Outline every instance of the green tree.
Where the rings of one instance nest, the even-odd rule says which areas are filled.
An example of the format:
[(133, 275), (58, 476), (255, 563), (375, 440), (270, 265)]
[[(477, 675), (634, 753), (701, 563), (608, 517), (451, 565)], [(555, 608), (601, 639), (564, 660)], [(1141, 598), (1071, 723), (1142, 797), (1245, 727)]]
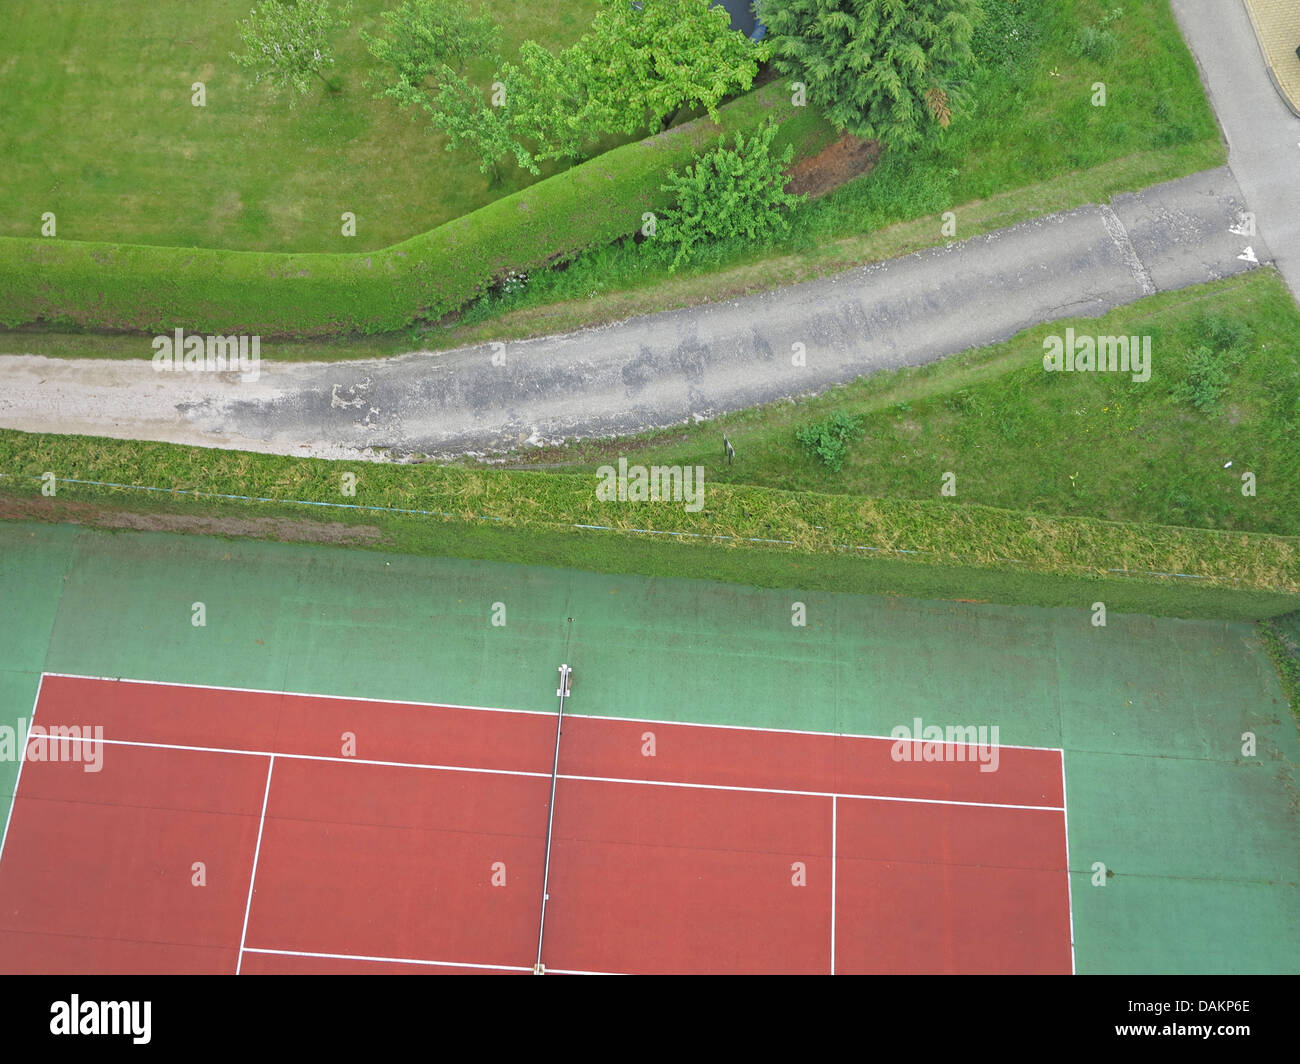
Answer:
[(806, 85), (809, 98), (837, 129), (897, 147), (915, 146), (937, 126), (946, 127), (961, 101), (959, 74), (971, 57), (970, 43), (976, 21), (982, 16), (980, 0), (762, 0), (761, 13), (773, 39), (773, 63), (781, 73)]
[(376, 98), (392, 98), (404, 107), (425, 100), (428, 79), (446, 65), (459, 74), (469, 59), (478, 55), (494, 55), (500, 47), (501, 31), (487, 14), (472, 16), (465, 0), (405, 0), (397, 10), (381, 12), (385, 32), (375, 37), (362, 30), (361, 37), (371, 54), (382, 65), (370, 73), (370, 85), (380, 89)]
[(519, 52), (521, 67), (505, 64), (501, 77), (508, 86), (508, 98), (513, 127), (517, 135), (537, 145), (537, 159), (583, 158), (589, 145), (598, 139), (603, 130), (595, 123), (592, 109), (588, 106), (589, 94), (581, 76), (581, 64), (574, 61), (571, 48), (557, 56), (532, 40), (522, 42)]
[(711, 0), (603, 0), (588, 33), (564, 55), (579, 69), (587, 91), (588, 126), (628, 134), (665, 128), (682, 107), (703, 106), (715, 120), (720, 101), (728, 95), (751, 88), (760, 60), (767, 58), (767, 45), (754, 43), (732, 29), (725, 8), (711, 6)]
[(244, 54), (231, 53), (231, 58), (242, 67), (252, 70), (254, 84), (267, 83), (274, 92), (289, 90), (291, 105), (296, 94), (305, 95), (310, 91), (313, 77), (317, 78), (333, 91), (337, 87), (321, 72), (335, 65), (330, 39), (336, 29), (346, 27), (350, 3), (343, 3), (336, 13), (329, 0), (297, 0), (293, 2), (278, 0), (265, 0), (252, 9), (248, 18), (238, 23), (241, 39), (246, 49)]
[(715, 241), (738, 238), (754, 244), (774, 230), (790, 228), (784, 211), (804, 201), (804, 197), (786, 193), (784, 169), (792, 159), (793, 146), (789, 144), (779, 157), (770, 148), (778, 127), (770, 120), (748, 139), (737, 133), (732, 147), (727, 147), (723, 136), (714, 149), (701, 155), (680, 174), (670, 169), (663, 191), (673, 193), (674, 205), (665, 212), (657, 230), (657, 238), (677, 248), (669, 272), (694, 256), (699, 248)]
[(540, 172), (531, 155), (515, 135), (510, 106), (511, 88), (508, 74), (499, 91), (502, 98), (499, 107), (485, 102), (482, 93), (459, 74), (444, 64), (439, 73), (440, 87), (436, 97), (423, 103), (433, 122), (447, 137), (447, 150), (466, 147), (479, 157), (481, 173), (489, 174), (494, 186), (501, 180), (500, 161), (503, 156), (513, 154), (519, 166), (534, 174)]

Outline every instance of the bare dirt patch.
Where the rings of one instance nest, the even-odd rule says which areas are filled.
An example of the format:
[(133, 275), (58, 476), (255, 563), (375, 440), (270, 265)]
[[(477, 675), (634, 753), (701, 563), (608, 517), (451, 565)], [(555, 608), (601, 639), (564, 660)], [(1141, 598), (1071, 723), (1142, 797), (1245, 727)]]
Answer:
[(846, 133), (815, 156), (801, 160), (787, 171), (789, 180), (784, 190), (792, 194), (806, 194), (811, 199), (818, 198), (847, 182), (870, 171), (875, 165), (881, 153), (881, 146), (878, 141), (861, 139)]
[(0, 520), (31, 520), (50, 521), (104, 528), (172, 532), (335, 544), (373, 544), (382, 541), (382, 531), (375, 526), (270, 518), (224, 518), (158, 513), (142, 513), (114, 510), (96, 504), (51, 498), (21, 497), (0, 495)]

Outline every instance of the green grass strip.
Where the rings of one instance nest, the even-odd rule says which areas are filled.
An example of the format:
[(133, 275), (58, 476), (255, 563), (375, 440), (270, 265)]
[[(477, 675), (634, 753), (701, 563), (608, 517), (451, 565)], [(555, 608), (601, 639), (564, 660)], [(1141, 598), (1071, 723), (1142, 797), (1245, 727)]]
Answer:
[[(377, 529), (373, 545), (403, 553), (487, 558), (606, 571), (706, 578), (761, 586), (896, 593), (925, 598), (965, 598), (1012, 604), (1089, 607), (1096, 600), (1117, 611), (1193, 617), (1257, 618), (1284, 613), (1300, 606), (1300, 538), (1055, 517), (938, 501), (873, 499), (711, 483), (706, 476), (702, 510), (692, 513), (682, 503), (601, 501), (597, 496), (598, 476), (326, 461), (136, 442), (3, 431), (0, 435), (0, 492), (6, 517), (94, 520), (80, 505), (149, 514), (287, 518), (266, 536), (299, 539), (291, 523), (328, 521)], [(47, 500), (41, 495), (42, 473), (54, 473), (57, 495)], [(356, 475), (356, 496), (343, 494), (344, 473)]]

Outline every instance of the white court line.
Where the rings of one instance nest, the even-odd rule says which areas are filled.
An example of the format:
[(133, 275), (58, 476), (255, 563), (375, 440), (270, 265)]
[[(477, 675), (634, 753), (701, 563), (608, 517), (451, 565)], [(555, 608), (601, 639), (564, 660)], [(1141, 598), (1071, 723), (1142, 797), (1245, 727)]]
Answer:
[[(325, 959), (353, 960), (367, 962), (405, 964), (438, 967), (468, 968), (482, 970), (507, 971), (531, 974), (534, 968), (522, 966), (460, 962), (439, 961), (423, 959), (341, 954), (247, 947), (243, 947), (241, 952)], [(558, 969), (547, 969), (548, 973), (570, 975), (615, 975), (619, 973)]]
[[(836, 845), (837, 800), (841, 797), (869, 800), (1063, 812), (1066, 822), (1067, 888), (1070, 888), (1068, 869), (1068, 816), (1064, 807), (973, 802), (878, 795), (864, 795), (749, 787), (566, 775), (561, 778), (576, 780), (690, 788), (833, 798), (833, 852)], [(549, 773), (382, 761), (319, 755), (295, 754), (105, 739), (104, 744), (265, 757), (271, 759), (257, 846), (259, 852), (274, 757), (327, 762), (348, 762), (384, 767), (396, 767), (502, 775), (546, 777)], [(408, 705), (435, 708), (450, 708), (550, 716), (549, 711), (520, 710), (497, 707), (466, 706), (446, 703), (429, 703), (338, 695), (316, 694), (186, 683), (42, 672), (39, 682), (35, 705), (39, 705), (42, 684), (45, 676), (184, 688), (200, 688), (301, 698), (316, 698), (395, 705)], [(594, 719), (633, 723), (649, 723), (668, 726), (703, 727), (741, 731), (770, 731), (774, 733), (889, 740), (897, 741), (892, 737), (727, 725), (713, 725), (688, 722), (576, 714)], [(368, 960), (451, 966), (452, 962), (438, 962), (379, 958), (349, 957), (331, 954), (300, 954), (328, 958)], [(1060, 748), (1001, 745), (1011, 749), (1054, 751), (1060, 754), (1063, 804), (1065, 800), (1064, 750)], [(832, 973), (834, 969), (835, 929), (835, 862), (833, 853), (832, 902)], [(0, 857), (16, 799), (18, 779), (15, 780), (15, 799), (11, 804), (5, 827), (5, 835), (0, 841)], [(1074, 969), (1073, 915), (1071, 894), (1070, 913), (1072, 973)], [(240, 966), (243, 952), (286, 953), (291, 952), (245, 948), (241, 940)], [(244, 935), (247, 929), (253, 886), (252, 880), (245, 915)], [(556, 974), (614, 974), (553, 969)], [(460, 967), (491, 967), (465, 964)], [(504, 970), (532, 971), (528, 968), (511, 969)], [(255, 851), (254, 877), (258, 856)], [(944, 743), (941, 745), (970, 745)]]
[[(273, 695), (295, 698), (314, 698), (391, 705), (402, 705), (426, 708), (449, 708), (543, 716), (554, 716), (549, 710), (530, 710), (392, 699), (381, 699), (372, 697), (284, 691), (192, 683), (49, 672), (42, 674), (62, 678), (95, 680), (116, 683), (128, 683)], [(574, 711), (572, 715), (588, 719), (641, 724), (722, 729), (726, 730), (766, 732), (841, 738), (877, 739), (894, 742), (900, 741), (897, 737), (858, 733), (836, 732), (680, 721), (673, 721), (645, 718), (605, 716)], [(999, 748), (1059, 752), (1061, 748), (998, 743)], [(965, 746), (981, 745), (932, 740), (940, 745)], [(902, 741), (927, 742), (931, 740), (916, 739)]]
[(5, 846), (8, 838), (10, 825), (14, 810), (17, 804), (19, 787), (24, 763), (27, 761), (27, 743), (37, 710), (39, 706), (41, 688), (45, 674), (43, 672), (39, 679), (31, 716), (28, 722), (27, 733), (18, 749), (22, 751), (20, 758), (8, 811), (6, 815), (3, 835), (0, 835), (0, 860), (2, 860)]
[[(1062, 807), (883, 795), (799, 790), (748, 786), (559, 774), (558, 779), (578, 781), (794, 796), (825, 797), (894, 802), (1043, 811), (1062, 811)], [(461, 766), (381, 761), (335, 756), (268, 752), (122, 740), (71, 737), (67, 742), (97, 742), (103, 745), (179, 750), (183, 751), (336, 763), (362, 764), (385, 767), (498, 775), (521, 776), (550, 779), (551, 773)]]
[(830, 974), (835, 975), (836, 914), (836, 902), (837, 868), (836, 858), (837, 848), (837, 796), (832, 796), (832, 870), (831, 893), (831, 955)]
[(285, 760), (300, 760), (339, 763), (360, 764), (373, 766), (501, 775), (551, 778), (551, 772), (497, 769), (463, 766), (397, 762), (341, 756), (319, 755), (198, 746), (88, 737), (61, 738), (60, 742), (96, 742), (105, 745), (160, 749), (242, 756), (278, 758)]
[(297, 951), (248, 947), (241, 947), (241, 952), (271, 955), (277, 955), (324, 959), (349, 960), (380, 963), (394, 963), (441, 967), (471, 968), (476, 969), (510, 971), (526, 973), (532, 971), (531, 967), (474, 963), (439, 961), (410, 958), (400, 958)]
[(1075, 942), (1073, 918), (1072, 889), (1070, 874), (1070, 866), (1068, 828), (1068, 801), (1066, 795), (1066, 779), (1064, 759), (1064, 751), (1061, 751), (1062, 799), (1063, 803), (1062, 810), (1064, 823), (1063, 828), (1065, 838), (1066, 858), (1067, 902), (1069, 913), (1070, 942), (1071, 952), (1071, 975), (1077, 974), (1075, 959)]
[(561, 774), (558, 778), (569, 780), (697, 789), (815, 797), (826, 797), (878, 801), (1029, 810), (1042, 811), (1062, 811), (1061, 807), (966, 801), (867, 794), (813, 791), (699, 783), (569, 775)]
[(93, 680), (102, 682), (199, 689), (243, 693), (274, 695), (293, 698), (334, 700), (427, 708), (446, 708), (541, 716), (555, 716), (548, 710), (532, 710), (418, 701), (306, 692), (300, 692), (170, 681), (48, 672), (43, 675), (61, 678)]
[(272, 755), (269, 762), (266, 784), (257, 840), (250, 878), (250, 884), (241, 936), (240, 951), (237, 962), (236, 975), (241, 973), (243, 956), (251, 907), (251, 902), (254, 891), (256, 874), (264, 826), (270, 787), (274, 764), (274, 755)]
[[(640, 718), (605, 716), (573, 711), (573, 716), (588, 719), (634, 723), (741, 731), (770, 732), (778, 734), (792, 734), (833, 738), (866, 739), (894, 742), (932, 743), (943, 746), (974, 747), (988, 744), (953, 742), (942, 740), (910, 739), (862, 733), (832, 732), (724, 724), (714, 724), (690, 721), (674, 721)], [(1057, 751), (1061, 748), (1016, 745), (998, 742), (999, 749), (1015, 749), (1048, 752)]]

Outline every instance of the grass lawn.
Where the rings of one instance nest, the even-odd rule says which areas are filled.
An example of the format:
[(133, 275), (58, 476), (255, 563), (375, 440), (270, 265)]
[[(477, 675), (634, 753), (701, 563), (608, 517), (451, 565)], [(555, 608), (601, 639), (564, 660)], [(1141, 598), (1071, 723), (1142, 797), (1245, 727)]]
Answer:
[[(537, 179), (509, 165), (501, 187), (490, 190), (470, 153), (444, 151), (445, 140), (388, 100), (375, 100), (362, 83), (374, 63), (358, 34), (381, 32), (380, 11), (397, 7), (397, 0), (355, 0), (348, 29), (337, 38), (335, 74), (343, 88), (333, 95), (322, 86), (291, 109), (287, 97), (272, 97), (264, 86), (254, 87), (228, 54), (243, 51), (235, 22), (248, 15), (251, 0), (206, 0), (201, 4), (131, 0), (25, 3), (10, 0), (3, 5), (4, 36), (0, 51), (0, 197), (7, 205), (0, 222), (0, 235), (38, 237), (42, 212), (55, 211), (62, 239), (256, 250), (319, 252), (365, 250), (387, 246), (448, 221)], [(555, 50), (577, 40), (595, 13), (597, 0), (557, 0), (545, 4), (482, 0), (502, 30), (504, 55), (513, 56), (519, 42), (532, 37)], [(491, 56), (469, 65), (466, 77), (486, 86), (495, 72)], [(342, 237), (340, 215), (347, 210), (357, 214), (357, 235)], [(206, 83), (207, 106), (191, 106), (191, 84)]]
[[(36, 236), (42, 211), (57, 213), (60, 238), (265, 250), (356, 251), (388, 245), (473, 209), (533, 179), (512, 167), (500, 189), (491, 190), (467, 153), (443, 151), (443, 141), (387, 101), (374, 101), (361, 83), (372, 62), (359, 37), (394, 0), (358, 0), (338, 53), (343, 92), (314, 94), (295, 108), (252, 87), (226, 53), (239, 47), (234, 21), (246, 12), (247, 0), (213, 0), (196, 20), (193, 8), (123, 0), (115, 5), (16, 5), (9, 16), (7, 57), (0, 61), (1, 141), (7, 161), (0, 186), (11, 208), (0, 223), (0, 235)], [(796, 212), (792, 232), (767, 249), (725, 244), (674, 278), (652, 243), (596, 250), (563, 272), (534, 276), (528, 288), (508, 299), (489, 298), (466, 313), (464, 327), (530, 308), (685, 280), (704, 292), (720, 267), (752, 270), (792, 254), (816, 256), (827, 245), (1081, 171), (1115, 166), (1116, 189), (1125, 186), (1123, 159), (1145, 156), (1141, 181), (1152, 183), (1222, 162), (1222, 146), (1193, 64), (1164, 0), (1140, 0), (1109, 26), (1120, 43), (1114, 56), (1096, 61), (1070, 54), (1077, 30), (1098, 21), (1107, 9), (1095, 0), (987, 0), (991, 17), (976, 43), (982, 66), (971, 74), (971, 112), (920, 153), (884, 156), (875, 172)], [(550, 6), (483, 0), (503, 30), (505, 55), (530, 36), (555, 49), (579, 37), (595, 11), (595, 0), (563, 0)], [(191, 107), (189, 85), (196, 79), (208, 84), (208, 107)], [(355, 211), (359, 234), (351, 239), (341, 236), (339, 214)], [(1093, 82), (1109, 86), (1106, 107), (1092, 106)], [(958, 237), (971, 235), (979, 220), (958, 215)], [(494, 71), (485, 59), (468, 72), (486, 82)], [(1066, 205), (1085, 201), (1081, 187)]]
[[(1265, 268), (1236, 278), (1151, 297), (1094, 319), (1070, 319), (1035, 327), (1002, 344), (972, 350), (926, 366), (872, 375), (815, 398), (763, 406), (692, 427), (616, 441), (593, 441), (529, 452), (529, 465), (587, 472), (621, 454), (632, 464), (706, 464), (712, 481), (877, 497), (938, 500), (943, 473), (956, 473), (957, 501), (1017, 510), (1159, 524), (1300, 535), (1300, 313), (1277, 272)], [(1042, 370), (1043, 338), (1072, 325), (1078, 335), (1151, 335), (1153, 372), (1144, 384), (1119, 373), (1049, 373)], [(1242, 341), (1226, 364), (1227, 383), (1216, 409), (1201, 410), (1173, 392), (1190, 377), (1186, 353), (1213, 344), (1207, 326), (1215, 319), (1236, 323)], [(862, 437), (850, 445), (841, 472), (832, 472), (796, 441), (795, 432), (836, 412), (861, 418)], [(724, 430), (737, 448), (738, 462), (729, 467), (719, 464)], [(1254, 472), (1258, 494), (1243, 497), (1241, 473)]]

